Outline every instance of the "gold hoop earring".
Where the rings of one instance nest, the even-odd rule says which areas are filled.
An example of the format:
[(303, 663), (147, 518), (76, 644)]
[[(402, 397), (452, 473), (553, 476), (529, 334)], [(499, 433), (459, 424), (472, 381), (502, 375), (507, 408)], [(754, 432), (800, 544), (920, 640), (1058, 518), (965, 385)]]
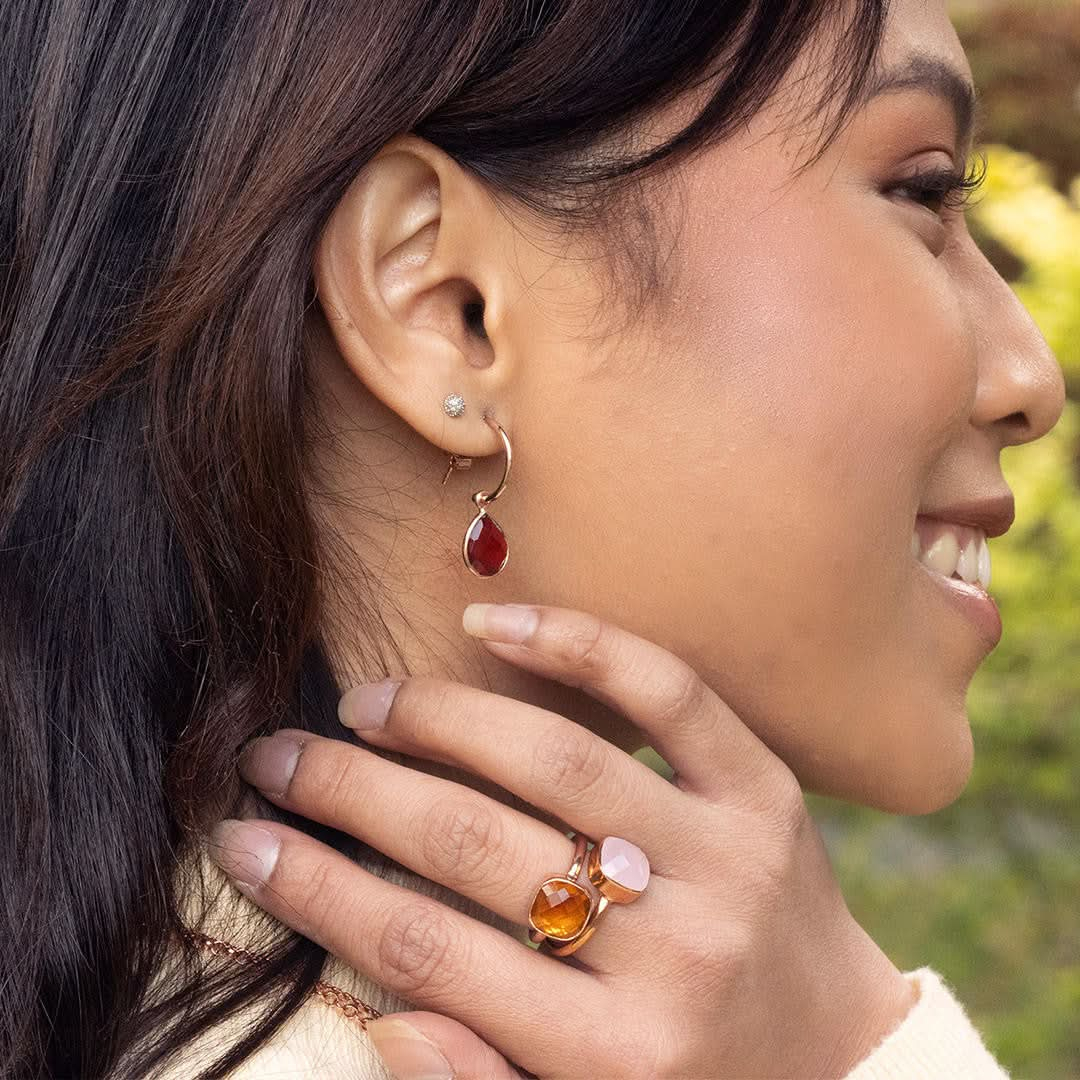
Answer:
[[(499, 423), (485, 414), (484, 419), (501, 437), (505, 451), (504, 474), (493, 492), (477, 491), (471, 497), (478, 511), (467, 528), (462, 543), (462, 553), (465, 564), (473, 574), (483, 577), (490, 577), (500, 572), (507, 563), (509, 554), (507, 538), (502, 528), (487, 512), (486, 507), (501, 495), (506, 485), (512, 459), (511, 443), (506, 432)], [(470, 468), (473, 459), (451, 454), (448, 469), (441, 483), (445, 484), (455, 469)]]

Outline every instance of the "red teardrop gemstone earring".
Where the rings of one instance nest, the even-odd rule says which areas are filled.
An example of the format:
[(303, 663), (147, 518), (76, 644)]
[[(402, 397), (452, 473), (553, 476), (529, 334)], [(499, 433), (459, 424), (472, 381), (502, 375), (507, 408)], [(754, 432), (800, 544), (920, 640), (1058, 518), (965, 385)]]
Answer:
[[(503, 528), (487, 513), (486, 506), (498, 498), (505, 488), (512, 460), (511, 444), (507, 434), (500, 424), (491, 417), (485, 415), (484, 420), (501, 436), (505, 451), (504, 473), (499, 483), (493, 492), (477, 491), (471, 497), (478, 511), (466, 530), (462, 546), (463, 559), (469, 570), (478, 576), (489, 577), (499, 573), (505, 566), (508, 560), (508, 543)], [(454, 468), (467, 468), (471, 466), (471, 459), (451, 454), (449, 466), (442, 482), (445, 484)]]

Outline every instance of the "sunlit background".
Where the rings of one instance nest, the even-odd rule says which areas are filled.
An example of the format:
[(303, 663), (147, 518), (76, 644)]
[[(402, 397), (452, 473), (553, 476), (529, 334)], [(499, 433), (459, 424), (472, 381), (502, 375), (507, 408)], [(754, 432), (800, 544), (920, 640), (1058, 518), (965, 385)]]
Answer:
[[(985, 112), (982, 144), (990, 166), (983, 192), (968, 213), (973, 235), (1029, 308), (1065, 371), (1070, 399), (1057, 429), (1035, 444), (1005, 449), (1001, 467), (1016, 497), (1017, 519), (1009, 533), (992, 541), (992, 591), (1003, 613), (1004, 638), (979, 671), (968, 696), (976, 749), (974, 776), (955, 805), (927, 817), (897, 817), (809, 794), (806, 801), (822, 830), (851, 912), (903, 971), (930, 964), (952, 985), (993, 1052), (1017, 1080), (1080, 1079), (1080, 469), (1080, 0), (952, 0), (950, 11), (969, 58)], [(638, 754), (668, 773), (654, 753)]]

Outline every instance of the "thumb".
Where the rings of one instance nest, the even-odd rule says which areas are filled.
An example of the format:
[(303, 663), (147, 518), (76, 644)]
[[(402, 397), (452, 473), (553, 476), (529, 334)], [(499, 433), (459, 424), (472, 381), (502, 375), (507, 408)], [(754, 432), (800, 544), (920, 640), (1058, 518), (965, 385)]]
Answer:
[(418, 1011), (392, 1014), (366, 1022), (366, 1029), (373, 1044), (395, 1080), (519, 1080), (532, 1074), (519, 1072), (498, 1052), (467, 1027), (456, 1021), (433, 1012)]

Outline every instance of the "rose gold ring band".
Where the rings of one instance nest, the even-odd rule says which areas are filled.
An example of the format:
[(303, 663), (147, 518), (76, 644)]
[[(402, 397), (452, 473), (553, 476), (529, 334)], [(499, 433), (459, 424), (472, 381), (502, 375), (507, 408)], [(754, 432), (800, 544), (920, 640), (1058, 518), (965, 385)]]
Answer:
[[(529, 912), (530, 939), (541, 946), (539, 950), (557, 956), (569, 955), (581, 947), (595, 932), (598, 920), (610, 903), (631, 903), (640, 896), (649, 881), (649, 866), (647, 858), (638, 846), (619, 837), (609, 836), (594, 844), (585, 856), (589, 840), (582, 832), (574, 832), (575, 847), (573, 860), (567, 874), (548, 877), (538, 887)], [(584, 863), (585, 879), (580, 878)]]

